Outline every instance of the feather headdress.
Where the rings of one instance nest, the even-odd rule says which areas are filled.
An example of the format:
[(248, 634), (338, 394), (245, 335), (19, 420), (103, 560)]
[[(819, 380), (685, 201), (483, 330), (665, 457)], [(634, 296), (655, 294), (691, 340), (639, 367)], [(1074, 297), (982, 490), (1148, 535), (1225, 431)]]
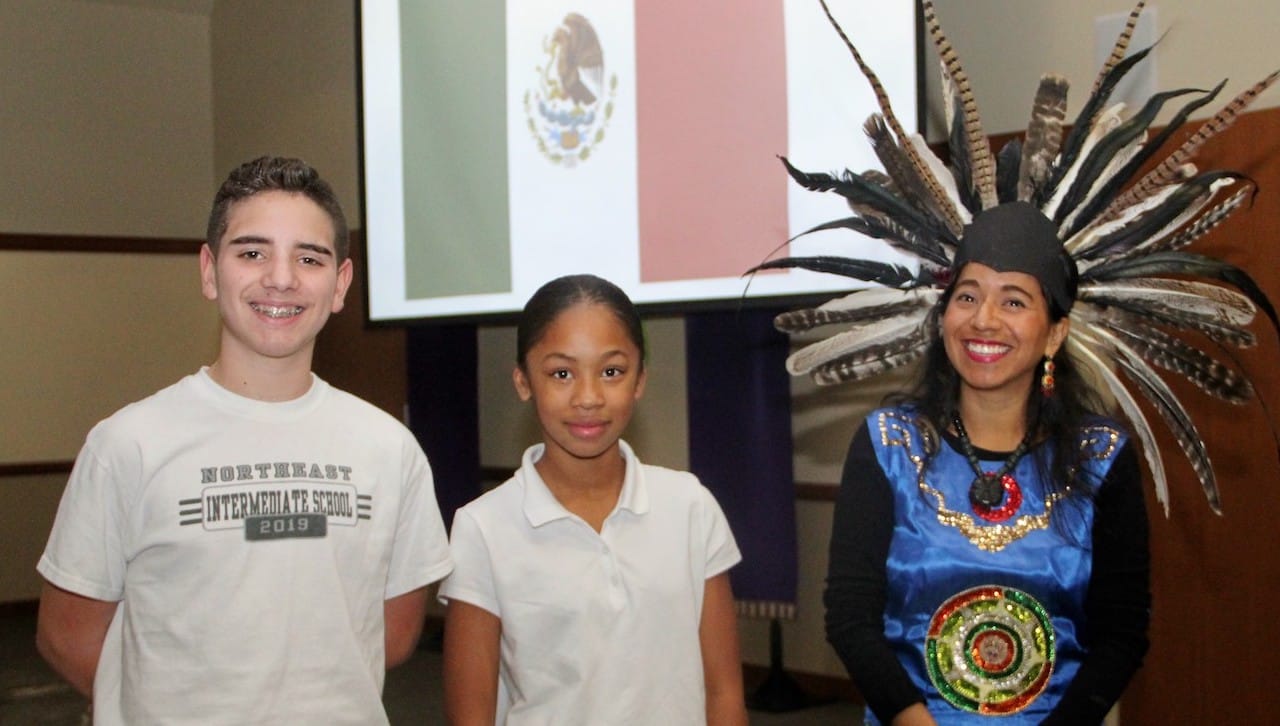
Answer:
[[(754, 269), (797, 267), (879, 284), (814, 308), (781, 314), (774, 323), (783, 332), (800, 333), (831, 324), (848, 328), (797, 350), (787, 362), (792, 375), (809, 374), (821, 385), (861, 380), (921, 358), (929, 341), (923, 323), (947, 284), (965, 226), (985, 211), (1012, 203), (1031, 204), (1056, 227), (1056, 238), (1079, 272), (1067, 348), (1116, 399), (1139, 440), (1161, 502), (1168, 513), (1166, 475), (1153, 429), (1137, 398), (1145, 398), (1172, 433), (1193, 467), (1213, 511), (1221, 513), (1214, 471), (1192, 418), (1157, 370), (1181, 374), (1210, 395), (1238, 404), (1252, 397), (1253, 389), (1244, 373), (1169, 331), (1200, 333), (1218, 348), (1252, 346), (1255, 338), (1248, 328), (1260, 308), (1280, 333), (1280, 321), (1270, 301), (1248, 274), (1231, 264), (1185, 250), (1247, 202), (1255, 190), (1252, 180), (1230, 171), (1199, 172), (1191, 160), (1204, 141), (1227, 129), (1244, 109), (1280, 75), (1274, 72), (1230, 101), (1175, 150), (1163, 147), (1191, 113), (1214, 100), (1221, 89), (1181, 89), (1156, 95), (1131, 115), (1108, 99), (1120, 80), (1150, 53), (1151, 47), (1125, 57), (1143, 2), (1137, 2), (1083, 106), (1064, 137), (1068, 85), (1061, 76), (1045, 75), (1035, 96), (1026, 134), (993, 154), (982, 127), (968, 79), (929, 2), (921, 2), (927, 30), (941, 58), (951, 164), (946, 166), (918, 135), (903, 130), (877, 78), (821, 0), (826, 15), (874, 90), (880, 109), (863, 126), (885, 170), (835, 175), (803, 172), (782, 160), (793, 181), (810, 190), (844, 196), (854, 216), (822, 224), (801, 234), (844, 227), (881, 240), (919, 261), (918, 271), (881, 262), (830, 256), (785, 258), (764, 263)], [(1164, 131), (1150, 128), (1159, 111), (1173, 103), (1181, 104)]]

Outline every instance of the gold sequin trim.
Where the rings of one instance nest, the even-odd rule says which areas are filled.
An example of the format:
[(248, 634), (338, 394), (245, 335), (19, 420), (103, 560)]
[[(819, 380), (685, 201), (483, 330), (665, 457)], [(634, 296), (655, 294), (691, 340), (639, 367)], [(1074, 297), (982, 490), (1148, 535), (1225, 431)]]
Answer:
[[(1043, 514), (1019, 516), (1012, 524), (980, 525), (971, 515), (949, 509), (944, 494), (928, 484), (925, 478), (925, 457), (913, 446), (912, 429), (908, 427), (909, 419), (897, 412), (887, 411), (880, 414), (877, 420), (883, 446), (901, 446), (916, 469), (919, 489), (936, 500), (938, 521), (945, 526), (957, 529), (975, 546), (987, 552), (998, 552), (1009, 544), (1022, 538), (1034, 531), (1048, 528), (1052, 508), (1065, 495), (1061, 492), (1054, 492), (1043, 498)], [(1104, 460), (1113, 455), (1121, 434), (1114, 429), (1099, 424), (1083, 428), (1080, 447), (1095, 460)]]

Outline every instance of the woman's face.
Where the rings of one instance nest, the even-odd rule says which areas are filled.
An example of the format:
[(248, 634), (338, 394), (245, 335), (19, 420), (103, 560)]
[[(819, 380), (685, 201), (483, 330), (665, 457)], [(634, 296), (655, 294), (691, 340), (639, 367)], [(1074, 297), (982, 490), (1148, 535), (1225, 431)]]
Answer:
[(976, 262), (966, 264), (959, 273), (942, 320), (942, 335), (947, 356), (961, 378), (961, 397), (977, 392), (1005, 394), (1022, 401), (1039, 373), (1042, 358), (1055, 355), (1065, 338), (1069, 326), (1066, 317), (1055, 323), (1050, 322), (1048, 303), (1036, 278), (1022, 272), (1000, 272)]

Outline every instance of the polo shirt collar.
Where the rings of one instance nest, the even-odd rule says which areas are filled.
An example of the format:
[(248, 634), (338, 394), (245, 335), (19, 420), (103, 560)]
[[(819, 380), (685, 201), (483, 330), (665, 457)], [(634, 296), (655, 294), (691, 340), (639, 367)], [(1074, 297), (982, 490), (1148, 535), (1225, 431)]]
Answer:
[[(523, 486), (524, 494), (523, 511), (531, 526), (538, 527), (552, 521), (573, 516), (554, 496), (539, 475), (535, 465), (545, 452), (545, 444), (537, 444), (528, 448), (524, 453), (521, 467), (517, 475)], [(640, 463), (627, 443), (619, 439), (619, 447), (626, 465), (623, 485), (614, 511), (625, 509), (639, 516), (649, 512), (649, 500)]]

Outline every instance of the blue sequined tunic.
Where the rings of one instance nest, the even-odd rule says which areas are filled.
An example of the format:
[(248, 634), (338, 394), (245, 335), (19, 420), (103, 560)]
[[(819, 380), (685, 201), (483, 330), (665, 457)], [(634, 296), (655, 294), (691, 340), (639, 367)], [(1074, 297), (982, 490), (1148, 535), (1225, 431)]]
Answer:
[[(1061, 698), (1084, 657), (1080, 630), (1085, 620), (1084, 602), (1091, 575), (1090, 537), (1094, 510), (1086, 498), (1071, 502), (1071, 514), (1050, 525), (1050, 511), (1068, 505), (1045, 489), (1033, 456), (1024, 456), (1010, 472), (1022, 502), (995, 515), (980, 516), (969, 504), (968, 489), (975, 475), (966, 457), (945, 441), (938, 442), (936, 454), (926, 460), (923, 434), (908, 411), (882, 408), (866, 419), (875, 454), (893, 491), (895, 522), (887, 562), (886, 636), (938, 723), (975, 723), (1000, 715), (1005, 723), (1038, 723)], [(1119, 428), (1100, 418), (1082, 430), (1083, 465), (1090, 473), (1083, 481), (1102, 482), (1125, 439)], [(983, 471), (997, 470), (1003, 461), (981, 459)], [(1006, 489), (1004, 505), (1017, 497)]]

